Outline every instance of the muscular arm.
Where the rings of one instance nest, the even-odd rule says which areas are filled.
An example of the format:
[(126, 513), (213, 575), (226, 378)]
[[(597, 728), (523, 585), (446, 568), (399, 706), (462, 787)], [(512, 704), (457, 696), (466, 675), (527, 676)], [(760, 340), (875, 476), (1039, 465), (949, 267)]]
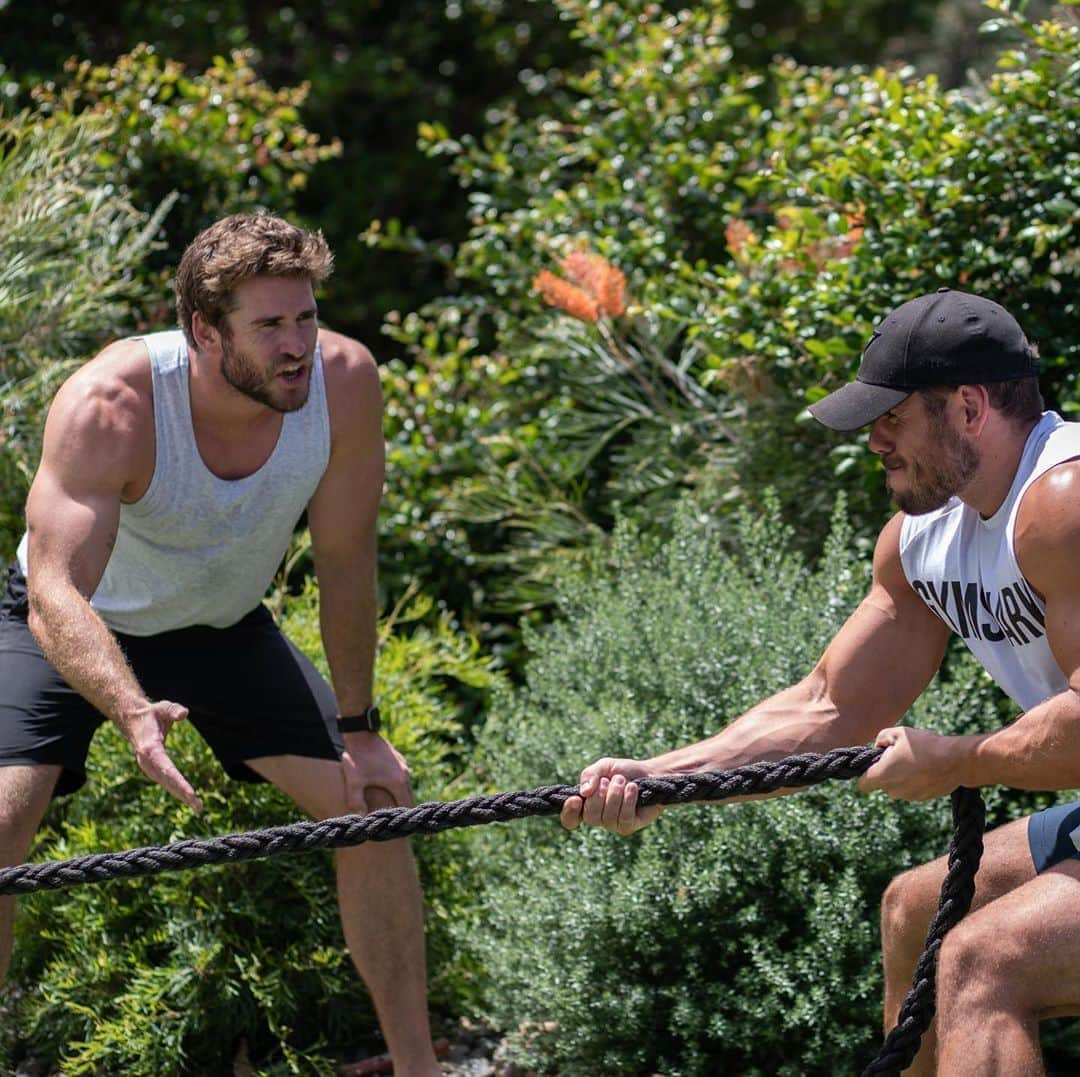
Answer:
[[(625, 785), (626, 779), (731, 767), (754, 761), (776, 759), (801, 751), (825, 751), (835, 747), (866, 742), (881, 729), (898, 721), (926, 686), (941, 663), (949, 632), (912, 590), (903, 574), (899, 553), (900, 516), (895, 517), (883, 530), (876, 545), (872, 589), (828, 646), (815, 668), (800, 682), (759, 703), (714, 736), (645, 761), (602, 760), (582, 772), (581, 791), (585, 801), (571, 797), (563, 813), (563, 824), (573, 826), (581, 819), (626, 832), (655, 817), (660, 809), (649, 809), (636, 816), (632, 809), (637, 790)], [(605, 800), (620, 801), (624, 787), (630, 803), (605, 804)]]
[[(320, 628), (340, 714), (358, 713), (372, 702), (377, 608), (376, 575), (376, 527), (383, 480), (385, 453), (382, 431), (382, 402), (377, 367), (367, 348), (347, 338), (324, 331), (320, 333), (331, 418), (332, 446), (330, 464), (308, 508), (320, 594)], [(398, 806), (412, 803), (407, 767), (401, 755), (377, 733), (355, 732), (344, 734), (346, 750), (342, 758), (346, 801), (351, 810), (367, 811), (369, 789), (384, 790)]]
[(384, 473), (381, 393), (376, 365), (368, 350), (356, 342), (324, 330), (320, 334), (332, 428), (331, 461), (310, 504), (309, 515), (316, 569), (320, 586), (320, 628), (341, 714), (358, 713), (371, 703), (376, 627), (376, 526)]
[(949, 632), (909, 587), (899, 560), (899, 534), (901, 517), (897, 516), (883, 530), (876, 545), (872, 588), (829, 645), (813, 670), (800, 682), (761, 702), (708, 740), (658, 757), (650, 762), (664, 773), (726, 768), (762, 759), (777, 759), (798, 751), (825, 751), (835, 747), (867, 742), (882, 728), (899, 720), (927, 685), (941, 663)]
[(44, 654), (75, 690), (115, 723), (131, 744), (142, 769), (176, 796), (198, 810), (198, 797), (164, 754), (164, 729), (187, 713), (177, 703), (151, 704), (139, 685), (111, 632), (90, 605), (89, 601), (102, 576), (115, 542), (121, 499), (145, 470), (145, 448), (148, 443), (152, 454), (153, 403), (137, 389), (138, 345), (127, 342), (114, 346), (66, 382), (54, 399), (45, 427), (42, 459), (27, 502), (29, 625)]

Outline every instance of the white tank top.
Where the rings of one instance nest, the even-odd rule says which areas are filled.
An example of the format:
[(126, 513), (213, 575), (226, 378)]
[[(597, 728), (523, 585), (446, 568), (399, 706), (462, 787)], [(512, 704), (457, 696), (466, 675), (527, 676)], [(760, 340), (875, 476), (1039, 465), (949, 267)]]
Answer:
[[(190, 405), (188, 347), (182, 331), (172, 331), (142, 336), (151, 358), (156, 454), (154, 475), (143, 497), (131, 504), (121, 504), (117, 538), (104, 575), (90, 602), (111, 630), (140, 637), (195, 625), (224, 628), (238, 621), (261, 602), (286, 552), (293, 530), (327, 467), (330, 454), (330, 431), (320, 349), (316, 347), (308, 402), (299, 410), (285, 414), (277, 443), (267, 461), (254, 473), (238, 480), (219, 479), (204, 465), (195, 440)], [(16, 555), (25, 574), (27, 538), (25, 534)]]
[(931, 609), (967, 646), (996, 682), (1024, 711), (1067, 688), (1067, 678), (1054, 659), (1046, 637), (1043, 601), (1022, 575), (1014, 551), (1014, 529), (1022, 499), (1031, 483), (1057, 464), (1080, 456), (1080, 423), (1066, 423), (1054, 412), (1045, 412), (1027, 439), (1013, 484), (1000, 508), (987, 520), (955, 496), (938, 511), (903, 519), (900, 538), (901, 563), (909, 583)]

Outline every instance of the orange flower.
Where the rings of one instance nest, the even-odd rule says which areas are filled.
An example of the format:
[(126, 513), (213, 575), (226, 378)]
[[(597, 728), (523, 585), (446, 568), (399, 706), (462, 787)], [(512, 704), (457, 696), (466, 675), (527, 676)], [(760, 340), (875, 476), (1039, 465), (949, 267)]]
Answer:
[(566, 256), (560, 263), (568, 281), (546, 270), (539, 272), (532, 284), (546, 302), (581, 320), (595, 322), (600, 316), (619, 317), (626, 312), (626, 284), (625, 275), (600, 255), (578, 250)]
[(533, 279), (533, 286), (541, 295), (545, 302), (560, 309), (574, 317), (587, 322), (596, 322), (600, 312), (598, 303), (582, 289), (544, 269)]
[(568, 255), (560, 264), (570, 281), (584, 289), (597, 303), (600, 313), (612, 317), (618, 317), (625, 313), (625, 275), (600, 255), (579, 251)]
[(746, 243), (753, 238), (754, 234), (750, 226), (743, 220), (736, 218), (731, 218), (725, 228), (725, 239), (728, 250), (735, 259), (739, 258)]

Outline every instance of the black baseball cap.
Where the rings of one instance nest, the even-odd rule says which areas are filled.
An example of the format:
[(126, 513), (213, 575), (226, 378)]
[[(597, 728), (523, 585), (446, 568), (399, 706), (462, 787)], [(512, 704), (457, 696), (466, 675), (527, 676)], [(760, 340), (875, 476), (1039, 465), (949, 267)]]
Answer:
[(943, 287), (902, 304), (879, 324), (865, 348), (855, 380), (809, 407), (810, 413), (825, 426), (848, 432), (872, 422), (920, 388), (969, 384), (986, 384), (1038, 377), (1036, 354), (1016, 320), (1001, 305), (983, 297)]

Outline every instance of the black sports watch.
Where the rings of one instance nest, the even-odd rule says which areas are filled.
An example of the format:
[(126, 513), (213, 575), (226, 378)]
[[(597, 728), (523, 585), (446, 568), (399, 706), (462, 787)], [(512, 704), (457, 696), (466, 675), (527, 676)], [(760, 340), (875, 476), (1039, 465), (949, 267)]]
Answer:
[(338, 717), (339, 730), (346, 733), (359, 731), (378, 732), (381, 728), (381, 719), (379, 710), (377, 706), (371, 705), (358, 714)]

